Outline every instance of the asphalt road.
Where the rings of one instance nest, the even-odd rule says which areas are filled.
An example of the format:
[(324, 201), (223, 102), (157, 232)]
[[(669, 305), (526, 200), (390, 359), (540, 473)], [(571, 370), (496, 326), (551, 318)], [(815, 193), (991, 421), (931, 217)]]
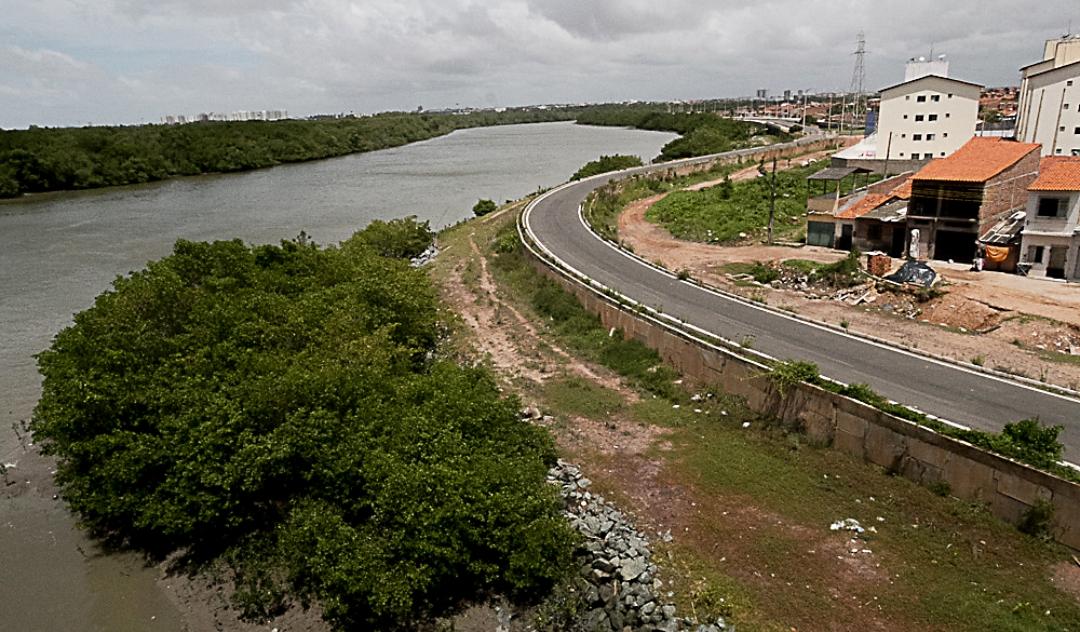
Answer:
[[(1014, 381), (979, 373), (817, 326), (682, 282), (615, 249), (587, 228), (579, 216), (579, 206), (590, 192), (611, 179), (603, 175), (557, 189), (533, 204), (527, 212), (525, 222), (536, 241), (566, 265), (628, 297), (724, 338), (739, 341), (750, 335), (754, 338), (753, 349), (777, 358), (811, 361), (819, 366), (822, 375), (847, 383), (865, 383), (886, 397), (944, 419), (975, 428), (998, 431), (1008, 422), (1036, 416), (1046, 424), (1065, 426), (1061, 436), (1069, 461), (1080, 460), (1080, 400), (1052, 394)], [(646, 167), (622, 173), (639, 173), (657, 167)]]

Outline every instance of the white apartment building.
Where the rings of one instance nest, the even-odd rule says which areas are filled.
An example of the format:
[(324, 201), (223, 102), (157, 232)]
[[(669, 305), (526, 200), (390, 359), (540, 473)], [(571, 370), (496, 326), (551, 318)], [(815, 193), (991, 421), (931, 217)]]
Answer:
[(1030, 265), (1029, 275), (1065, 279), (1075, 281), (1080, 280), (1080, 157), (1043, 157), (1039, 176), (1029, 187), (1029, 196), (1023, 233), (1021, 253), (1022, 261)]
[(1032, 64), (1021, 69), (1022, 77), (1018, 110), (1017, 138), (1026, 142), (1036, 142), (1042, 145), (1042, 156), (1080, 156), (1080, 35), (1067, 35), (1060, 38), (1045, 41), (1043, 61)]
[(946, 157), (961, 147), (975, 135), (982, 85), (948, 77), (948, 63), (942, 56), (935, 60), (917, 58), (908, 62), (904, 82), (882, 89), (876, 142), (878, 158), (903, 161)]

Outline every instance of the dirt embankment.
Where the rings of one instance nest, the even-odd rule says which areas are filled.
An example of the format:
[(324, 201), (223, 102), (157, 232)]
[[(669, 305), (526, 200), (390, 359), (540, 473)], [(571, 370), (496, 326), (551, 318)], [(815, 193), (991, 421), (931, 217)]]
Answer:
[[(704, 282), (820, 322), (844, 325), (850, 332), (880, 338), (902, 346), (1043, 381), (1080, 391), (1080, 287), (993, 272), (972, 273), (963, 266), (932, 262), (945, 281), (943, 295), (922, 303), (900, 293), (869, 302), (827, 300), (804, 291), (752, 285), (727, 273), (728, 263), (779, 262), (793, 258), (831, 264), (847, 255), (843, 252), (810, 246), (798, 248), (757, 244), (727, 247), (680, 240), (644, 218), (649, 208), (664, 196), (660, 195), (633, 202), (618, 218), (619, 239), (648, 261), (660, 263), (670, 270), (685, 270)], [(734, 178), (752, 178), (757, 168), (738, 172)]]

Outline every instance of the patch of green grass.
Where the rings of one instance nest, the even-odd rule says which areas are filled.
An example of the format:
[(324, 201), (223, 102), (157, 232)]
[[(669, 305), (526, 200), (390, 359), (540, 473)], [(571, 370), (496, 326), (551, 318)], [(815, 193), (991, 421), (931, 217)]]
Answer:
[(624, 406), (624, 399), (621, 394), (576, 376), (570, 376), (559, 380), (552, 381), (545, 385), (543, 391), (544, 400), (559, 413), (597, 419), (602, 419), (622, 410)]
[(1043, 351), (1039, 353), (1039, 357), (1044, 360), (1058, 363), (1080, 365), (1080, 355), (1075, 355), (1067, 353), (1063, 353), (1054, 351)]
[(818, 272), (825, 264), (809, 260), (801, 259), (787, 259), (782, 262), (781, 265), (786, 268), (808, 275)]
[[(736, 607), (735, 620), (742, 624), (742, 614), (812, 630), (837, 620), (844, 612), (832, 595), (830, 577), (849, 572), (831, 551), (819, 548), (831, 538), (844, 542), (846, 535), (830, 533), (829, 523), (850, 516), (877, 530), (857, 546), (874, 551), (866, 556), (875, 577), (857, 580), (843, 587), (843, 598), (881, 608), (878, 617), (912, 629), (1005, 630), (1062, 630), (1080, 619), (1080, 605), (1049, 582), (1051, 564), (1069, 559), (1066, 549), (1027, 537), (990, 515), (984, 508), (942, 496), (833, 450), (801, 446), (795, 449), (774, 430), (743, 429), (735, 424), (707, 423), (676, 427), (667, 461), (677, 480), (695, 488), (701, 501), (691, 529), (703, 532), (687, 552), (712, 574), (696, 573), (729, 594), (738, 594), (731, 580), (747, 594), (749, 614)], [(753, 505), (755, 521), (733, 523), (724, 512)], [(1020, 602), (1032, 605), (1014, 612)], [(801, 525), (789, 532), (784, 525)]]

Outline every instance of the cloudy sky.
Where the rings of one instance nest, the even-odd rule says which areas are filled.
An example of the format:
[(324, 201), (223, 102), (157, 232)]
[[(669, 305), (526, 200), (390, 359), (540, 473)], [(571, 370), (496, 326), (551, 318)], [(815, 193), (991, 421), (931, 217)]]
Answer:
[(849, 86), (857, 31), (864, 30), (868, 41), (867, 88), (878, 88), (902, 79), (904, 59), (931, 51), (950, 54), (953, 76), (992, 85), (1018, 84), (1018, 67), (1039, 59), (1043, 39), (1063, 34), (1071, 18), (1080, 32), (1080, 3), (1075, 0), (907, 0), (903, 2), (865, 0), (343, 0), (0, 0), (0, 127), (156, 122), (165, 114), (284, 108), (292, 114), (399, 109), (649, 99), (684, 99), (746, 95), (758, 88), (832, 90)]

